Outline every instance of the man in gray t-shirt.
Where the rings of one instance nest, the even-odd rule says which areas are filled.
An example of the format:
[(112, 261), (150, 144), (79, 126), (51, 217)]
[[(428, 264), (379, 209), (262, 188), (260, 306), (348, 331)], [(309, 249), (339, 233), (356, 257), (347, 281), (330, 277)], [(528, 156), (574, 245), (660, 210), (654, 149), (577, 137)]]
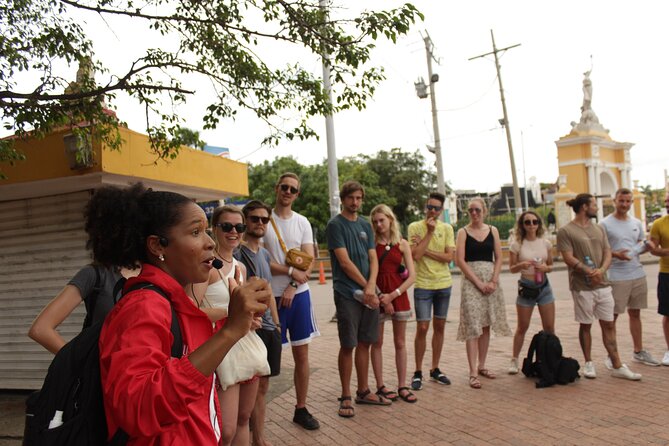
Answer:
[[(659, 366), (660, 362), (653, 358), (651, 354), (643, 349), (642, 338), (642, 323), (640, 315), (641, 309), (647, 308), (647, 297), (648, 293), (646, 275), (638, 256), (647, 250), (642, 224), (639, 220), (628, 215), (629, 210), (633, 204), (633, 193), (628, 189), (622, 188), (617, 191), (614, 200), (615, 212), (603, 219), (601, 225), (605, 230), (611, 247), (612, 261), (608, 273), (611, 283), (614, 300), (614, 328), (617, 317), (627, 309), (629, 319), (629, 326), (634, 346), (633, 360), (652, 366)], [(607, 359), (607, 367), (611, 361)]]

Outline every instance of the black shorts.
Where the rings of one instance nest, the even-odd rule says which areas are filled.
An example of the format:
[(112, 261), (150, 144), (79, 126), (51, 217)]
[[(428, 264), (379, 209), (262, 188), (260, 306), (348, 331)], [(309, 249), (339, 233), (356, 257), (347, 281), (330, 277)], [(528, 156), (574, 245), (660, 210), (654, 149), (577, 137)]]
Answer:
[(657, 288), (658, 302), (658, 313), (664, 316), (669, 316), (669, 273), (660, 272), (658, 276), (658, 284)]
[(280, 374), (282, 344), (281, 333), (279, 329), (273, 330), (259, 329), (255, 333), (259, 336), (266, 346), (268, 354), (267, 358), (270, 366), (270, 376), (276, 376)]

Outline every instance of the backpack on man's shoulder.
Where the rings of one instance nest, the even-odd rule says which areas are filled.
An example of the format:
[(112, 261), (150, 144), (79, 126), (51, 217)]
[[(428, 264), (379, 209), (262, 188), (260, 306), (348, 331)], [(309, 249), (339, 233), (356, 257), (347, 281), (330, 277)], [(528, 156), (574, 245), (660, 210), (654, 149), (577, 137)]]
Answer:
[(562, 356), (563, 350), (559, 339), (555, 334), (541, 331), (533, 337), (528, 350), (527, 357), (523, 360), (522, 371), (527, 377), (535, 377), (540, 379), (536, 384), (537, 388), (549, 387), (557, 383), (562, 384), (566, 384), (575, 380), (578, 376), (578, 370), (580, 367), (577, 361), (572, 358), (566, 358)]
[[(49, 368), (41, 390), (31, 393), (26, 402), (26, 416), (23, 446), (88, 445), (124, 445), (128, 438), (124, 431), (118, 431), (108, 444), (107, 439), (108, 432), (104, 408), (99, 361), (99, 349), (98, 344), (103, 322), (98, 322), (85, 329), (65, 345), (55, 356)], [(181, 357), (183, 349), (183, 342), (176, 312), (170, 302), (172, 313), (171, 331), (173, 335), (172, 356)], [(167, 295), (159, 288), (149, 283), (138, 283), (129, 288), (125, 294), (136, 289), (151, 289), (167, 299)]]

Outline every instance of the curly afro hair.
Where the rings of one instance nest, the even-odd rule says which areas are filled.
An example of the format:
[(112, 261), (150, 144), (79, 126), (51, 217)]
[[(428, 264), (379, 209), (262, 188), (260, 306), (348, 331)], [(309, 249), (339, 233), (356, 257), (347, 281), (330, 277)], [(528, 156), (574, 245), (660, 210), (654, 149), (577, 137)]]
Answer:
[(157, 192), (147, 188), (141, 183), (137, 183), (124, 189), (114, 186), (105, 186), (98, 189), (90, 199), (84, 211), (85, 229), (88, 235), (86, 246), (93, 254), (94, 261), (103, 265), (133, 268), (140, 262), (147, 262), (146, 240), (149, 235), (165, 236), (169, 229), (179, 222), (183, 206), (193, 201), (189, 198), (173, 192)]

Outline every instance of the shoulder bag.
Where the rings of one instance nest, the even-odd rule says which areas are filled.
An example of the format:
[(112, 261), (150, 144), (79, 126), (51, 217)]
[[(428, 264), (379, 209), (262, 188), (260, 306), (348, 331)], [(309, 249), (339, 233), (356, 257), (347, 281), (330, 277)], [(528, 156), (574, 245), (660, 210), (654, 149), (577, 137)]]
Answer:
[(288, 250), (282, 238), (274, 219), (270, 216), (270, 221), (276, 234), (277, 238), (286, 257), (285, 263), (289, 266), (296, 268), (302, 271), (306, 271), (310, 266), (314, 258), (314, 257), (307, 253), (296, 248)]

